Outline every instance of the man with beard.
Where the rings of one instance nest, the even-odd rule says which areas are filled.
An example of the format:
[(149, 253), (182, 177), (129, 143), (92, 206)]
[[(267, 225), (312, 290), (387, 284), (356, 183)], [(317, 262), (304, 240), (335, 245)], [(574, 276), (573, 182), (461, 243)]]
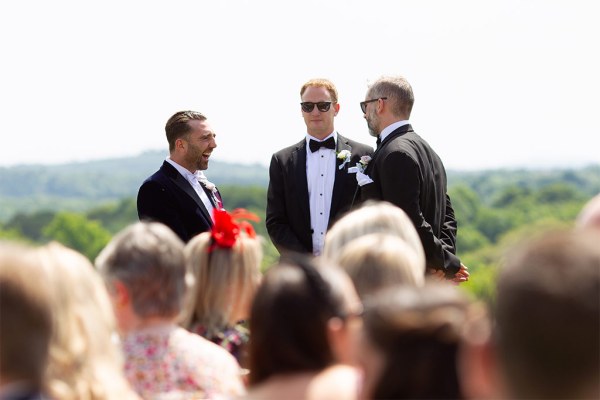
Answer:
[(365, 100), (360, 105), (371, 135), (377, 138), (377, 148), (365, 170), (357, 172), (356, 176), (360, 191), (360, 197), (363, 201), (371, 199), (387, 201), (403, 209), (414, 223), (424, 248), (428, 272), (443, 276), (456, 282), (468, 281), (468, 269), (460, 261), (456, 254), (456, 241), (457, 225), (450, 199), (447, 193), (447, 180), (444, 165), (439, 157), (426, 141), (414, 132), (409, 122), (414, 100), (412, 88), (404, 77), (381, 77), (368, 88)]
[(212, 217), (214, 208), (223, 208), (221, 196), (215, 185), (208, 181), (202, 171), (207, 169), (212, 151), (216, 147), (215, 134), (204, 115), (194, 111), (181, 111), (174, 114), (167, 122), (165, 128), (170, 153), (159, 170), (143, 182), (138, 192), (137, 205), (139, 219), (160, 222), (168, 226), (186, 243), (196, 234), (209, 230), (213, 223)]

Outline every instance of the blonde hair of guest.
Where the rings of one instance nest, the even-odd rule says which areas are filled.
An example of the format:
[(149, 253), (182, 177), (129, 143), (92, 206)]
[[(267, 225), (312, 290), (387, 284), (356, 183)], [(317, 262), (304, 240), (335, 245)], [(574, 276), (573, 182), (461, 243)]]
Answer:
[(44, 281), (38, 278), (39, 268), (34, 248), (24, 244), (0, 239), (0, 398), (11, 398), (11, 389), (22, 385), (28, 387), (33, 392), (45, 393), (46, 389), (44, 376), (46, 368), (50, 343), (52, 335), (52, 309), (50, 303), (50, 292)]
[(381, 289), (393, 285), (399, 284), (416, 287), (422, 287), (425, 282), (425, 258), (423, 252), (419, 252), (415, 247), (410, 245), (400, 237), (384, 233), (374, 233), (357, 238), (349, 242), (342, 250), (337, 262), (350, 275), (361, 300)]
[(404, 240), (416, 252), (418, 257), (425, 257), (422, 244), (414, 225), (406, 213), (400, 208), (388, 202), (371, 200), (366, 202), (359, 208), (353, 210), (334, 223), (332, 227), (326, 234), (323, 256), (337, 262), (344, 247), (351, 241), (356, 238), (372, 233), (386, 233), (398, 236)]
[(56, 242), (53, 242), (36, 250), (40, 267), (40, 275), (35, 279), (44, 279), (51, 291), (53, 318), (53, 335), (50, 346), (47, 379), (50, 397), (63, 400), (89, 399), (94, 400), (125, 399), (139, 399), (128, 383), (123, 372), (123, 360), (118, 341), (115, 319), (106, 287), (91, 263), (85, 256)]
[(240, 232), (235, 244), (230, 248), (222, 248), (214, 244), (210, 232), (205, 232), (196, 236), (186, 245), (184, 253), (188, 269), (192, 272), (195, 278), (193, 286), (182, 317), (182, 325), (188, 328), (195, 324), (200, 324), (205, 328), (209, 336), (248, 317), (251, 302), (261, 278), (260, 267), (263, 255), (261, 238), (257, 236), (253, 238), (249, 236), (244, 232)]

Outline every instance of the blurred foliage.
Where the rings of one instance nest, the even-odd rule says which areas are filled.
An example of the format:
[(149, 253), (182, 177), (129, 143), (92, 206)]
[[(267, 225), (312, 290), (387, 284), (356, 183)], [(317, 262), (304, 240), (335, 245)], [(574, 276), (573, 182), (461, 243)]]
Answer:
[(136, 199), (132, 197), (123, 199), (117, 202), (108, 203), (93, 209), (87, 212), (87, 218), (99, 221), (111, 234), (115, 234), (130, 224), (134, 222), (138, 221)]
[[(591, 166), (575, 170), (531, 171), (527, 170), (507, 171), (449, 172), (449, 193), (458, 223), (457, 247), (459, 256), (471, 273), (471, 280), (460, 286), (488, 303), (494, 302), (494, 284), (497, 271), (506, 252), (524, 240), (544, 231), (571, 226), (585, 202), (600, 191), (600, 166)], [(158, 168), (164, 157), (150, 152), (135, 159), (86, 163), (70, 168), (59, 166), (46, 169), (44, 174), (33, 174), (33, 166), (20, 170), (13, 176), (11, 171), (0, 169), (0, 239), (25, 241), (39, 243), (56, 240), (82, 253), (93, 260), (114, 234), (138, 219), (135, 196), (140, 183)], [(219, 164), (211, 161), (210, 180), (218, 183), (227, 209), (244, 208), (258, 215), (261, 221), (253, 224), (264, 245), (263, 271), (280, 258), (269, 238), (265, 225), (267, 171), (265, 167), (222, 164), (228, 174), (219, 173)], [(39, 185), (36, 189), (22, 183), (29, 174)]]
[(80, 252), (89, 258), (92, 262), (98, 254), (106, 245), (111, 239), (111, 235), (98, 221), (90, 220), (84, 215), (78, 213), (66, 212), (59, 212), (55, 216), (43, 230), (43, 234), (48, 241), (57, 241), (67, 246)]
[[(0, 220), (5, 221), (15, 213), (24, 210), (20, 201), (28, 201), (29, 211), (36, 211), (42, 208), (58, 211), (64, 210), (66, 200), (69, 211), (76, 204), (84, 205), (88, 209), (109, 201), (117, 201), (129, 197), (135, 197), (140, 184), (148, 177), (160, 168), (167, 154), (166, 151), (149, 151), (134, 157), (118, 158), (58, 165), (22, 165), (10, 167), (0, 167)], [(246, 165), (210, 160), (210, 169), (207, 173), (209, 179), (222, 185), (250, 186), (266, 186), (268, 182), (268, 172), (265, 166), (257, 165)], [(42, 206), (35, 206), (41, 202)], [(76, 211), (83, 211), (82, 207)]]

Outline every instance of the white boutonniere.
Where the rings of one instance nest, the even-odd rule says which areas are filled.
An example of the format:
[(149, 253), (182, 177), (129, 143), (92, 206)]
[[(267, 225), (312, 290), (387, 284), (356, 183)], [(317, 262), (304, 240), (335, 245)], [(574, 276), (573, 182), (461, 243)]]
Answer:
[(216, 193), (217, 189), (215, 184), (209, 181), (208, 180), (205, 175), (201, 172), (197, 172), (196, 175), (197, 180), (202, 184), (205, 188), (213, 193)]
[(364, 173), (365, 170), (368, 164), (371, 160), (371, 156), (365, 155), (360, 158), (360, 159), (358, 163), (353, 167), (349, 168), (348, 171), (350, 173), (355, 173), (357, 172)]
[(205, 187), (210, 191), (214, 193), (215, 191), (216, 193), (216, 187), (212, 182), (206, 181), (204, 182), (203, 182)]
[(343, 160), (342, 164), (338, 167), (340, 170), (343, 169), (346, 164), (350, 161), (351, 157), (351, 152), (347, 150), (343, 150), (338, 153), (337, 154), (337, 158)]

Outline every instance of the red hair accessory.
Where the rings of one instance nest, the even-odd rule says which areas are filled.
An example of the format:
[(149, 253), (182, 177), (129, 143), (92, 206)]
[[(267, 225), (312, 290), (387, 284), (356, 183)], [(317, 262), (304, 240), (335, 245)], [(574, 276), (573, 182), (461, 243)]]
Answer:
[(234, 210), (230, 213), (223, 209), (213, 208), (214, 223), (211, 229), (211, 235), (214, 242), (208, 251), (212, 251), (216, 245), (221, 248), (233, 248), (241, 231), (245, 232), (251, 238), (257, 237), (255, 231), (252, 225), (246, 221), (238, 221), (241, 219), (245, 219), (257, 222), (260, 220), (258, 216), (244, 209), (240, 208)]

